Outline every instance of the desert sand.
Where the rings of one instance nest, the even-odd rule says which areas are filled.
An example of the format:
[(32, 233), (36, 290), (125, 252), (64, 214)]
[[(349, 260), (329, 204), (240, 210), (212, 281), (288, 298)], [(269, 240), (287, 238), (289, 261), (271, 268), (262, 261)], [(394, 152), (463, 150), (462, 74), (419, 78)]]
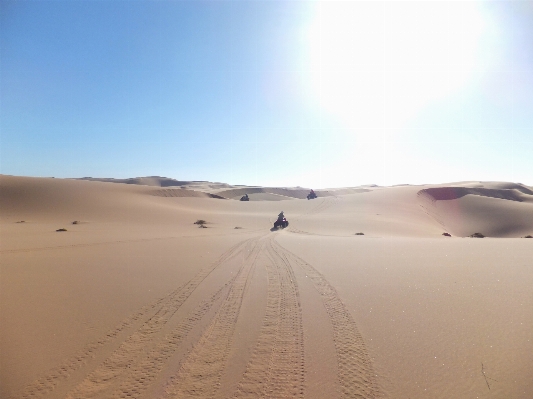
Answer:
[[(531, 399), (533, 395), (533, 239), (523, 238), (533, 234), (533, 189), (523, 184), (496, 182), (460, 182), (436, 185), (383, 187), (373, 186), (319, 190), (317, 199), (307, 200), (308, 188), (254, 187), (153, 177), (130, 179), (65, 179), (0, 176), (0, 398), (500, 398)], [(291, 224), (284, 230), (271, 231), (274, 220), (282, 209)], [(237, 201), (246, 192), (250, 202)], [(193, 222), (206, 220), (205, 229)], [(468, 237), (479, 232), (486, 238)]]

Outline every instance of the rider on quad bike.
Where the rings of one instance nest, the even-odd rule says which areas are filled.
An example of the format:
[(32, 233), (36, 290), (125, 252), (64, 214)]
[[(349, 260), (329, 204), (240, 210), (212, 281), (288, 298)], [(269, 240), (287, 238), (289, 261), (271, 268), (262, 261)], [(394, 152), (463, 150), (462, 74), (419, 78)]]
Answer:
[(313, 189), (312, 188), (310, 192), (307, 196), (307, 198), (308, 200), (317, 198), (317, 196)]
[(274, 224), (274, 228), (283, 228), (287, 227), (289, 223), (288, 222), (285, 217), (283, 212), (282, 210), (278, 216), (278, 218)]
[(240, 201), (249, 201), (249, 199), (248, 194), (245, 194), (245, 195), (241, 197)]

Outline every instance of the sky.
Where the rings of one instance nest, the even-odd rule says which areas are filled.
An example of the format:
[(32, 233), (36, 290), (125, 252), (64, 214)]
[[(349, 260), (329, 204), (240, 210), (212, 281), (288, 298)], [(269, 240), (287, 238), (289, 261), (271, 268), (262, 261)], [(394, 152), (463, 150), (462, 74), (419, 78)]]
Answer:
[(343, 187), (371, 184), (385, 185), (441, 183), (460, 181), (510, 181), (533, 185), (533, 1), (222, 1), (132, 1), (106, 0), (50, 1), (0, 1), (0, 173), (25, 176), (84, 177), (114, 177), (163, 176), (183, 180), (202, 180), (262, 186)]

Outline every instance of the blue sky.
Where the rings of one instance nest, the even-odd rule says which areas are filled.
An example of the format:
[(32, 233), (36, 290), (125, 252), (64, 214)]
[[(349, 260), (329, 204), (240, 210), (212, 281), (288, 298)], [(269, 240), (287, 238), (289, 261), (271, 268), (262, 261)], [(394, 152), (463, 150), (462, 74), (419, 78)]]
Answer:
[(1, 67), (0, 72), (0, 174), (66, 177), (128, 177), (158, 175), (184, 180), (205, 180), (252, 185), (322, 187), (435, 183), (465, 180), (501, 180), (533, 184), (533, 2), (392, 1), (386, 2), (282, 1), (1, 1), (0, 6)]

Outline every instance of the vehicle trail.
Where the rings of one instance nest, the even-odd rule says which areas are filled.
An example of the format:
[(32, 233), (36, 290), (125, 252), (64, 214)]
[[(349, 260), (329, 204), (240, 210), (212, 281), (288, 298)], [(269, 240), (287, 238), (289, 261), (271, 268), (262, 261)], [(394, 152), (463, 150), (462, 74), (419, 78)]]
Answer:
[(222, 295), (225, 290), (236, 280), (234, 277), (207, 300), (201, 302), (194, 311), (181, 321), (178, 324), (171, 333), (167, 334), (136, 366), (131, 369), (122, 381), (119, 388), (112, 393), (111, 398), (118, 398), (139, 397), (149, 388), (151, 383), (158, 377), (167, 361), (178, 349), (184, 340), (196, 324), (207, 314)]
[(77, 397), (82, 398), (90, 392), (98, 392), (110, 385), (110, 381), (121, 373), (122, 365), (129, 364), (143, 343), (147, 342), (148, 337), (162, 328), (167, 321), (205, 278), (214, 270), (223, 263), (236, 256), (253, 238), (238, 243), (220, 256), (218, 260), (208, 267), (203, 269), (187, 283), (177, 288), (166, 296), (155, 301), (143, 307), (133, 315), (126, 318), (102, 337), (88, 344), (74, 356), (66, 360), (43, 376), (32, 382), (10, 397), (10, 399), (19, 399), (40, 398), (51, 393), (62, 383), (70, 379), (75, 372), (88, 366), (92, 359), (96, 357), (98, 352), (122, 338), (128, 330), (136, 329), (120, 346), (111, 356), (82, 382), (84, 389), (79, 386), (75, 390)]
[(369, 399), (378, 397), (378, 390), (375, 380), (375, 374), (364, 340), (360, 334), (354, 320), (333, 286), (314, 267), (283, 247), (274, 240), (272, 245), (278, 253), (283, 254), (293, 263), (299, 265), (311, 280), (315, 288), (319, 293), (333, 328), (333, 336), (339, 372), (339, 382), (341, 390), (341, 398), (365, 398)]
[[(316, 206), (305, 213), (299, 215), (292, 219), (293, 222), (298, 222), (302, 218), (309, 216), (315, 215), (324, 211), (330, 208), (335, 205), (338, 201), (338, 197), (320, 197), (311, 201), (316, 201), (321, 200)], [(288, 231), (293, 231), (293, 227), (289, 226)]]
[(221, 376), (225, 368), (234, 331), (240, 311), (245, 291), (248, 284), (250, 273), (255, 266), (257, 257), (261, 250), (263, 244), (259, 239), (249, 243), (246, 249), (247, 255), (244, 259), (244, 263), (215, 317), (189, 355), (184, 361), (176, 375), (171, 378), (165, 388), (163, 398), (190, 397), (211, 398), (215, 396), (219, 388)]
[(268, 259), (266, 265), (268, 276), (267, 307), (259, 337), (245, 372), (237, 388), (234, 398), (276, 398), (289, 397), (293, 398), (304, 397), (304, 353), (303, 330), (300, 299), (295, 277), (290, 264), (285, 256), (276, 251), (272, 244), (273, 239), (269, 238), (265, 245), (265, 253)]
[(155, 338), (154, 335), (160, 332), (170, 319), (202, 282), (217, 266), (235, 256), (241, 248), (247, 245), (252, 240), (247, 240), (236, 245), (222, 255), (218, 262), (200, 272), (192, 279), (167, 302), (159, 310), (155, 315), (144, 323), (140, 328), (127, 338), (111, 356), (91, 373), (72, 391), (67, 395), (67, 399), (78, 399), (94, 397), (113, 387), (119, 377), (128, 372), (142, 351), (144, 347), (152, 343)]

